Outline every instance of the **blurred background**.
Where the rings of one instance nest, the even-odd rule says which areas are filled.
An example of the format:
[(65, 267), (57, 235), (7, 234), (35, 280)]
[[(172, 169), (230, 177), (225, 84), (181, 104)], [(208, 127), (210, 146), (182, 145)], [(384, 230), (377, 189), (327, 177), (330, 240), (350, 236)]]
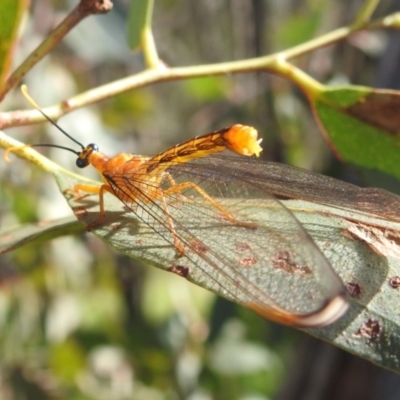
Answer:
[[(297, 331), (274, 324), (237, 305), (228, 302), (173, 275), (143, 265), (114, 252), (90, 233), (23, 247), (0, 258), (0, 400), (87, 399), (122, 400), (128, 399), (253, 400), (282, 399), (398, 399), (400, 394), (399, 377)], [(72, 112), (58, 121), (62, 127), (83, 143), (96, 142), (102, 151), (111, 155), (122, 151), (146, 155), (153, 155), (189, 138), (235, 123), (254, 125), (263, 137), (264, 159), (292, 164), (366, 186), (381, 186), (398, 193), (398, 182), (377, 173), (343, 165), (335, 159), (320, 134), (304, 96), (288, 82), (278, 77), (259, 73), (205, 78), (159, 84), (129, 92), (101, 103)], [(159, 0), (155, 2), (153, 27), (160, 58), (169, 66), (196, 65), (257, 57), (288, 48), (352, 22), (364, 2), (339, 0), (205, 0)], [(54, 51), (30, 71), (25, 80), (34, 99), (44, 108), (89, 89), (141, 71), (143, 67), (141, 55), (130, 51), (127, 41), (128, 0), (114, 0), (114, 9), (110, 14), (89, 17), (76, 27)], [(373, 31), (359, 33), (344, 41), (297, 59), (296, 64), (318, 80), (327, 84), (347, 83), (399, 89), (400, 32)], [(0, 163), (0, 228), (72, 215), (52, 178), (23, 161), (14, 158), (11, 164)], [(17, 66), (78, 2), (70, 0), (34, 0), (25, 21), (15, 61)], [(55, 143), (70, 146), (66, 138), (47, 124), (9, 129), (7, 133), (27, 143)], [(74, 169), (75, 159), (70, 153), (55, 149), (42, 149), (43, 153), (67, 168)], [(30, 108), (16, 89), (1, 105), (2, 111)], [(374, 15), (375, 19), (400, 9), (400, 1), (384, 0)]]

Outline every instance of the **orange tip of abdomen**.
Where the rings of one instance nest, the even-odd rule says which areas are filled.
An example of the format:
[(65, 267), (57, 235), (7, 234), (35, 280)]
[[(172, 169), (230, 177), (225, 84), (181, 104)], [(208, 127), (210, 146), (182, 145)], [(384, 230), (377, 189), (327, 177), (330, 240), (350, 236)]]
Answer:
[(258, 157), (263, 148), (260, 145), (262, 139), (258, 139), (258, 133), (256, 129), (250, 126), (246, 126), (238, 124), (232, 126), (229, 130), (224, 133), (224, 139), (226, 140), (227, 146), (230, 150), (242, 155), (249, 156), (255, 155)]

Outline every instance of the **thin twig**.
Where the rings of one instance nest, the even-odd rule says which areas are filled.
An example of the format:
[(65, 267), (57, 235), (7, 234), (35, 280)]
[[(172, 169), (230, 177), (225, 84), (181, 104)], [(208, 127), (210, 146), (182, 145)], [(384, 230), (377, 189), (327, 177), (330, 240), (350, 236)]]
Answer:
[(105, 13), (112, 9), (112, 3), (108, 0), (82, 0), (67, 16), (47, 37), (24, 61), (7, 79), (0, 91), (0, 102), (10, 90), (19, 84), (25, 75), (41, 60), (64, 38), (69, 31), (75, 27), (78, 23), (91, 14)]

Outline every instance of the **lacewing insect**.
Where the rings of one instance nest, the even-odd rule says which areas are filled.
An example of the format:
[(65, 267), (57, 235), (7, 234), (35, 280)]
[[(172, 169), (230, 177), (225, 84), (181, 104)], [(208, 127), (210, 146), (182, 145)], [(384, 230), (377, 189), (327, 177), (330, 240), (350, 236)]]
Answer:
[[(336, 321), (347, 309), (346, 291), (341, 281), (317, 246), (292, 213), (280, 202), (268, 194), (257, 171), (268, 165), (252, 158), (262, 151), (256, 130), (250, 126), (235, 125), (189, 140), (152, 157), (147, 157), (125, 154), (109, 157), (100, 152), (96, 143), (85, 147), (64, 131), (40, 110), (24, 89), (25, 95), (30, 103), (69, 138), (81, 147), (80, 151), (56, 145), (43, 145), (65, 149), (77, 155), (76, 165), (81, 168), (91, 165), (100, 173), (102, 186), (77, 185), (70, 191), (77, 196), (83, 193), (98, 194), (101, 217), (87, 228), (94, 228), (103, 223), (106, 217), (105, 194), (107, 192), (121, 200), (138, 219), (162, 237), (166, 244), (174, 249), (174, 256), (166, 269), (251, 309), (264, 317), (283, 324), (299, 327), (321, 327)], [(256, 206), (264, 210), (256, 215), (248, 213), (249, 207)], [(229, 150), (239, 156), (231, 158), (216, 153)]]

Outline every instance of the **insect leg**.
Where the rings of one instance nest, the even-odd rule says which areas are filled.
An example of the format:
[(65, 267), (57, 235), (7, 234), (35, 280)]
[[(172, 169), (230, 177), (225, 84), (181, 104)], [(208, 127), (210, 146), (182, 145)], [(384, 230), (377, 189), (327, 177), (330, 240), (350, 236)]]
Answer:
[(172, 235), (174, 240), (174, 244), (179, 254), (184, 256), (185, 252), (181, 245), (176, 232), (174, 224), (169, 212), (167, 203), (165, 199), (164, 195), (162, 195), (161, 200), (167, 219), (169, 225), (169, 229)]
[(79, 184), (75, 185), (73, 189), (68, 191), (76, 194), (80, 191), (92, 194), (99, 194), (99, 201), (100, 215), (99, 219), (91, 223), (87, 227), (88, 232), (93, 228), (99, 225), (104, 221), (105, 217), (104, 200), (104, 195), (106, 191), (114, 195), (113, 189), (109, 186), (104, 184), (100, 186), (93, 185), (87, 184)]
[[(186, 189), (193, 189), (198, 192), (201, 196), (216, 208), (231, 222), (236, 225), (245, 227), (250, 228), (257, 228), (257, 224), (253, 223), (240, 221), (238, 220), (203, 190), (199, 186), (192, 182), (185, 182), (173, 185), (172, 187), (168, 189), (163, 191), (164, 196), (176, 193), (180, 193)], [(169, 177), (170, 182), (174, 182), (172, 176), (170, 181)]]
[[(172, 188), (176, 186), (177, 186), (177, 184), (173, 177), (172, 177), (170, 173), (168, 173), (168, 172), (164, 174), (161, 181), (165, 179), (167, 179)], [(180, 192), (182, 191), (178, 191), (178, 193), (177, 193), (180, 199), (180, 200), (184, 201), (188, 199)], [(169, 192), (167, 191), (171, 189), (168, 189), (164, 191), (164, 193)], [(174, 193), (173, 191), (172, 193)], [(160, 183), (161, 185), (161, 182)]]

